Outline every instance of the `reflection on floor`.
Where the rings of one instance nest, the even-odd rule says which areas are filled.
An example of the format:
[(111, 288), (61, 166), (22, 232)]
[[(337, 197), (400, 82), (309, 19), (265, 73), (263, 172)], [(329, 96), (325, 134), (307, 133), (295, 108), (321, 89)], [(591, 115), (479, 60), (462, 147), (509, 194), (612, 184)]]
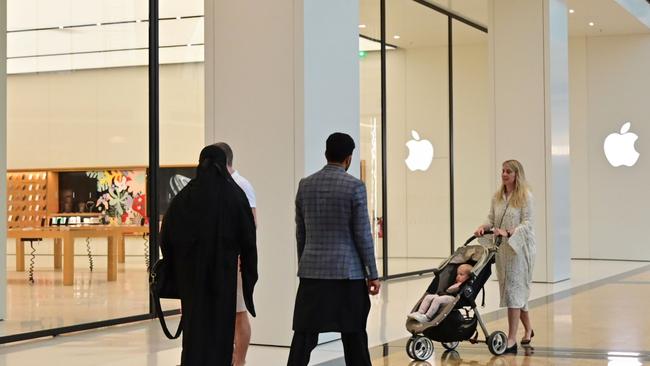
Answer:
[[(372, 299), (373, 308), (367, 325), (375, 366), (437, 365), (640, 365), (650, 361), (650, 340), (646, 330), (650, 328), (650, 317), (646, 311), (650, 306), (650, 299), (647, 295), (650, 282), (650, 266), (646, 263), (591, 261), (574, 261), (572, 265), (572, 280), (556, 284), (534, 284), (531, 305), (531, 315), (536, 334), (532, 344), (534, 348), (515, 356), (492, 357), (484, 344), (461, 343), (456, 353), (444, 353), (438, 343), (432, 358), (426, 362), (414, 363), (406, 356), (404, 345), (408, 335), (404, 328), (405, 315), (432, 278), (422, 277), (393, 281), (385, 284), (381, 296)], [(56, 360), (69, 366), (84, 365), (177, 365), (180, 352), (180, 341), (167, 341), (154, 320), (140, 323), (0, 347), (0, 365), (10, 366), (36, 364)], [(252, 346), (247, 365), (273, 366), (286, 364), (287, 348)], [(495, 282), (488, 280), (486, 306), (482, 311), (488, 321), (488, 330), (506, 329), (502, 311), (498, 311), (498, 295)], [(340, 341), (317, 346), (312, 358), (312, 365), (343, 365)]]
[[(36, 331), (53, 328), (149, 313), (148, 277), (143, 257), (127, 258), (127, 264), (118, 264), (118, 281), (107, 282), (106, 275), (105, 257), (98, 256), (94, 257), (94, 268), (91, 273), (88, 264), (88, 258), (79, 256), (75, 261), (75, 281), (73, 286), (62, 286), (62, 271), (52, 269), (51, 258), (38, 257), (34, 273), (34, 284), (28, 283), (28, 272), (15, 272), (15, 256), (8, 256), (7, 275), (7, 318), (0, 322), (0, 336)], [(178, 307), (174, 302), (163, 305), (165, 309)], [(29, 265), (28, 257), (25, 264)]]

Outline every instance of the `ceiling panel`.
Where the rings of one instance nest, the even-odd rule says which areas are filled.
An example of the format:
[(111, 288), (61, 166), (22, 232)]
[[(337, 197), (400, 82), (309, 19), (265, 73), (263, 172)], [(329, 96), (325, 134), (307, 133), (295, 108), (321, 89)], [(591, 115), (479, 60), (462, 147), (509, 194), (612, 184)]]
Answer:
[[(144, 0), (7, 0), (7, 21), (8, 25), (7, 46), (10, 69), (19, 72), (50, 70), (67, 70), (78, 68), (126, 66), (146, 64), (142, 49), (146, 49), (148, 41), (148, 25), (146, 21), (135, 23), (148, 17), (148, 2)], [(443, 46), (447, 44), (447, 17), (411, 0), (387, 0), (387, 42), (399, 47), (409, 48)], [(568, 7), (576, 11), (569, 15), (569, 35), (591, 36), (625, 34), (650, 33), (649, 28), (618, 4), (622, 0), (567, 0)], [(162, 20), (160, 24), (160, 46), (173, 46), (203, 44), (203, 0), (160, 0), (160, 16)], [(425, 0), (482, 25), (487, 25), (488, 0)], [(359, 29), (359, 33), (374, 39), (380, 39), (379, 0), (359, 0), (360, 14), (359, 22), (366, 27)], [(203, 59), (203, 54), (198, 54), (202, 47), (190, 47), (186, 51), (182, 46), (164, 50), (166, 59), (160, 62), (193, 62)], [(467, 26), (454, 23), (454, 44), (486, 42), (485, 35)], [(377, 46), (360, 40), (360, 49), (372, 49)], [(196, 16), (200, 18), (177, 18)], [(594, 26), (589, 26), (589, 22), (594, 22)]]
[[(447, 27), (448, 29), (448, 18), (444, 15), (428, 8), (411, 0), (392, 0), (387, 3), (386, 30), (387, 42), (395, 45), (400, 48), (417, 48), (443, 46), (448, 44)], [(400, 39), (394, 39), (397, 35)]]
[[(63, 26), (129, 21), (148, 19), (148, 1), (144, 0), (7, 0), (7, 26), (9, 31), (15, 30), (49, 28)], [(203, 0), (159, 0), (159, 17), (164, 18), (174, 18), (180, 16), (195, 16), (204, 14)]]
[[(592, 36), (615, 35), (633, 34), (650, 33), (650, 29), (646, 26), (638, 19), (622, 7), (615, 0), (568, 0), (567, 5), (569, 9), (573, 9), (574, 13), (569, 13), (569, 34), (572, 36)], [(594, 27), (589, 25), (590, 21), (594, 23)], [(646, 5), (650, 8), (650, 4)]]
[[(120, 50), (132, 48), (147, 48), (148, 42), (148, 23), (128, 23), (126, 24), (119, 24), (62, 29), (8, 33), (7, 38), (7, 54), (8, 58), (84, 52)], [(203, 18), (191, 18), (187, 19), (160, 21), (160, 46), (195, 44), (203, 43)]]

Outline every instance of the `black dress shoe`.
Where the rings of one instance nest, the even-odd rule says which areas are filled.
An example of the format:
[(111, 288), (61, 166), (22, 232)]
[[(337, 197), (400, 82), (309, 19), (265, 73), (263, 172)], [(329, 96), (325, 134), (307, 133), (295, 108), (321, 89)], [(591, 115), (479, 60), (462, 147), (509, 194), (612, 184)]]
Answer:
[(506, 348), (506, 350), (502, 353), (505, 354), (517, 354), (517, 344), (516, 342), (513, 346)]
[(521, 344), (522, 345), (527, 345), (531, 343), (531, 341), (535, 334), (534, 335), (534, 330), (531, 330), (531, 335), (529, 339), (523, 339), (522, 337)]

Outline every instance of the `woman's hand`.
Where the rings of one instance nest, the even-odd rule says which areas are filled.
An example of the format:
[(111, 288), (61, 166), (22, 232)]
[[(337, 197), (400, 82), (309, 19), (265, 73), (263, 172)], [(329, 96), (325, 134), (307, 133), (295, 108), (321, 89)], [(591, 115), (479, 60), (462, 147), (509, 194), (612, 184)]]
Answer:
[(509, 236), (507, 230), (499, 228), (495, 228), (494, 230), (493, 228), (494, 235), (497, 236), (507, 237)]
[(483, 236), (486, 230), (490, 228), (489, 227), (485, 225), (482, 225), (478, 227), (474, 233), (474, 236), (479, 237)]

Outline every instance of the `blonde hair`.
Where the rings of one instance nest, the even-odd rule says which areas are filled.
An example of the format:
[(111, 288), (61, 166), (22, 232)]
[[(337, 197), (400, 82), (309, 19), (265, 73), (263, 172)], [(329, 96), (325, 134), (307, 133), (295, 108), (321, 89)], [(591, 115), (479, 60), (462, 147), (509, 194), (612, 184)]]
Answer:
[(460, 273), (462, 269), (463, 270), (466, 269), (468, 274), (472, 271), (473, 267), (472, 265), (466, 263), (464, 264), (460, 264), (462, 265), (458, 266), (457, 272)]
[[(526, 179), (524, 169), (521, 163), (516, 160), (506, 160), (501, 166), (511, 169), (515, 174), (515, 182), (514, 189), (509, 200), (509, 206), (516, 208), (521, 208), (527, 205), (529, 191), (531, 190)], [(506, 193), (506, 187), (502, 182), (500, 189), (495, 193), (494, 198), (497, 202), (502, 202)]]

